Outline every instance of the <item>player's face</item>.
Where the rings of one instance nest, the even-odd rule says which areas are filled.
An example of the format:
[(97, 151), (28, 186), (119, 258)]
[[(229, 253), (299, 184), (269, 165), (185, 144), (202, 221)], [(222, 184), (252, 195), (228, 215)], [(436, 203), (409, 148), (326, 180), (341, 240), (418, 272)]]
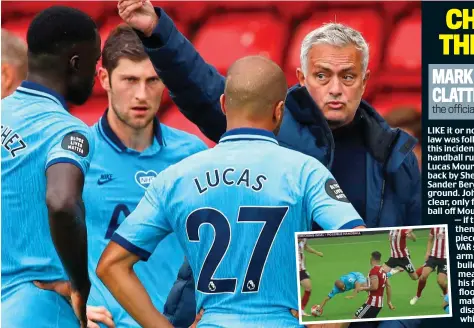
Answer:
[(148, 58), (144, 60), (136, 62), (122, 57), (109, 77), (110, 81), (108, 90), (109, 98), (112, 108), (119, 119), (133, 129), (142, 129), (153, 123), (153, 120), (158, 111), (164, 89), (164, 84), (159, 78), (151, 62)]
[(311, 96), (326, 118), (331, 128), (336, 128), (350, 123), (353, 119), (362, 97), (370, 72), (366, 71), (365, 78), (362, 69), (362, 53), (353, 45), (342, 47), (338, 47), (325, 44), (319, 44), (313, 46), (310, 50), (308, 56), (308, 71), (305, 77), (301, 71), (298, 71), (298, 77), (301, 85), (305, 85)]
[(70, 60), (71, 68), (71, 72), (67, 93), (66, 100), (74, 104), (79, 105), (85, 103), (92, 93), (93, 88), (95, 81), (97, 63), (100, 58), (101, 54), (100, 48), (101, 42), (99, 34), (96, 31), (96, 40), (91, 42), (84, 43), (77, 46), (77, 54)]

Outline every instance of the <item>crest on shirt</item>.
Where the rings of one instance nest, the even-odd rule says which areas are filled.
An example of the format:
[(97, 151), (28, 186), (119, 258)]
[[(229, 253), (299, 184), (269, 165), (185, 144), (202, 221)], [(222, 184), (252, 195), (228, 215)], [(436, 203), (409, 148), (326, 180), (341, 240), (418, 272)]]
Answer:
[(151, 170), (147, 171), (137, 171), (135, 175), (135, 180), (138, 185), (145, 189), (147, 189), (151, 182), (157, 175), (157, 173), (155, 171)]
[(328, 179), (325, 184), (325, 190), (328, 195), (332, 198), (338, 201), (349, 203), (349, 201), (344, 193), (335, 179)]

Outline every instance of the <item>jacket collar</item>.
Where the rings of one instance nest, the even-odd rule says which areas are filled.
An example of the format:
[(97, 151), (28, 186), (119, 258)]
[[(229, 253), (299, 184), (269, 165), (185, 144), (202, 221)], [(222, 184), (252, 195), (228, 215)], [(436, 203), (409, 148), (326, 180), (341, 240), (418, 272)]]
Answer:
[[(362, 100), (358, 110), (358, 115), (361, 115), (361, 123), (364, 128), (364, 140), (369, 152), (375, 160), (383, 164), (387, 172), (392, 172), (397, 170), (406, 157), (414, 147), (418, 140), (399, 129), (392, 129), (370, 104)], [(316, 139), (317, 146), (329, 145), (333, 151), (334, 143), (332, 133), (326, 120), (304, 86), (295, 85), (290, 89), (287, 97), (286, 106), (296, 120), (301, 124), (307, 126)], [(328, 162), (332, 164), (332, 155)]]

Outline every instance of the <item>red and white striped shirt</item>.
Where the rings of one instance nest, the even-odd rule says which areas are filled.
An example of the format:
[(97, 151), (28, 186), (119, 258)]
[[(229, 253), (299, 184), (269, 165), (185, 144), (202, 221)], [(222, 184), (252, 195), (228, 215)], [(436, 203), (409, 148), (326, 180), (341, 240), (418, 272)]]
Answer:
[(369, 273), (369, 286), (370, 284), (370, 276), (378, 276), (378, 286), (377, 290), (369, 291), (369, 295), (366, 304), (376, 307), (383, 308), (383, 300), (384, 292), (386, 285), (387, 278), (382, 266), (378, 265), (373, 267)]
[(409, 231), (408, 229), (397, 229), (395, 230), (391, 230), (389, 233), (389, 238), (391, 250), (391, 257), (396, 258), (410, 257), (409, 256), (409, 252), (407, 247), (406, 246), (406, 238)]
[(434, 236), (432, 249), (430, 255), (431, 256), (441, 259), (446, 259), (446, 236), (445, 232), (446, 229), (442, 227), (437, 227), (439, 228), (432, 228), (430, 232), (430, 236)]
[(307, 240), (306, 238), (301, 238), (303, 239), (299, 239), (298, 244), (299, 263), (299, 271), (301, 271), (306, 270), (305, 263), (305, 258), (304, 251)]

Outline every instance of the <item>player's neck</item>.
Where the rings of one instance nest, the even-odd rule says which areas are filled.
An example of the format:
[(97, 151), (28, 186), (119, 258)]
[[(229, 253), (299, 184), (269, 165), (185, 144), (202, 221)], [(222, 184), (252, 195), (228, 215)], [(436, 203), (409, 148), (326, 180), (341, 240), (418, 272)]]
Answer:
[(140, 130), (134, 129), (124, 123), (117, 118), (110, 114), (110, 110), (107, 117), (111, 129), (119, 139), (127, 148), (142, 152), (152, 144), (154, 135), (153, 130), (153, 122), (146, 127)]
[(239, 128), (252, 128), (266, 130), (272, 132), (273, 132), (273, 127), (272, 125), (265, 122), (256, 121), (252, 121), (243, 119), (235, 119), (235, 118), (231, 120), (227, 119), (227, 131)]
[(65, 98), (66, 91), (64, 82), (58, 81), (55, 80), (49, 77), (39, 73), (33, 72), (28, 72), (28, 74), (26, 80), (35, 83), (39, 84), (54, 91)]

